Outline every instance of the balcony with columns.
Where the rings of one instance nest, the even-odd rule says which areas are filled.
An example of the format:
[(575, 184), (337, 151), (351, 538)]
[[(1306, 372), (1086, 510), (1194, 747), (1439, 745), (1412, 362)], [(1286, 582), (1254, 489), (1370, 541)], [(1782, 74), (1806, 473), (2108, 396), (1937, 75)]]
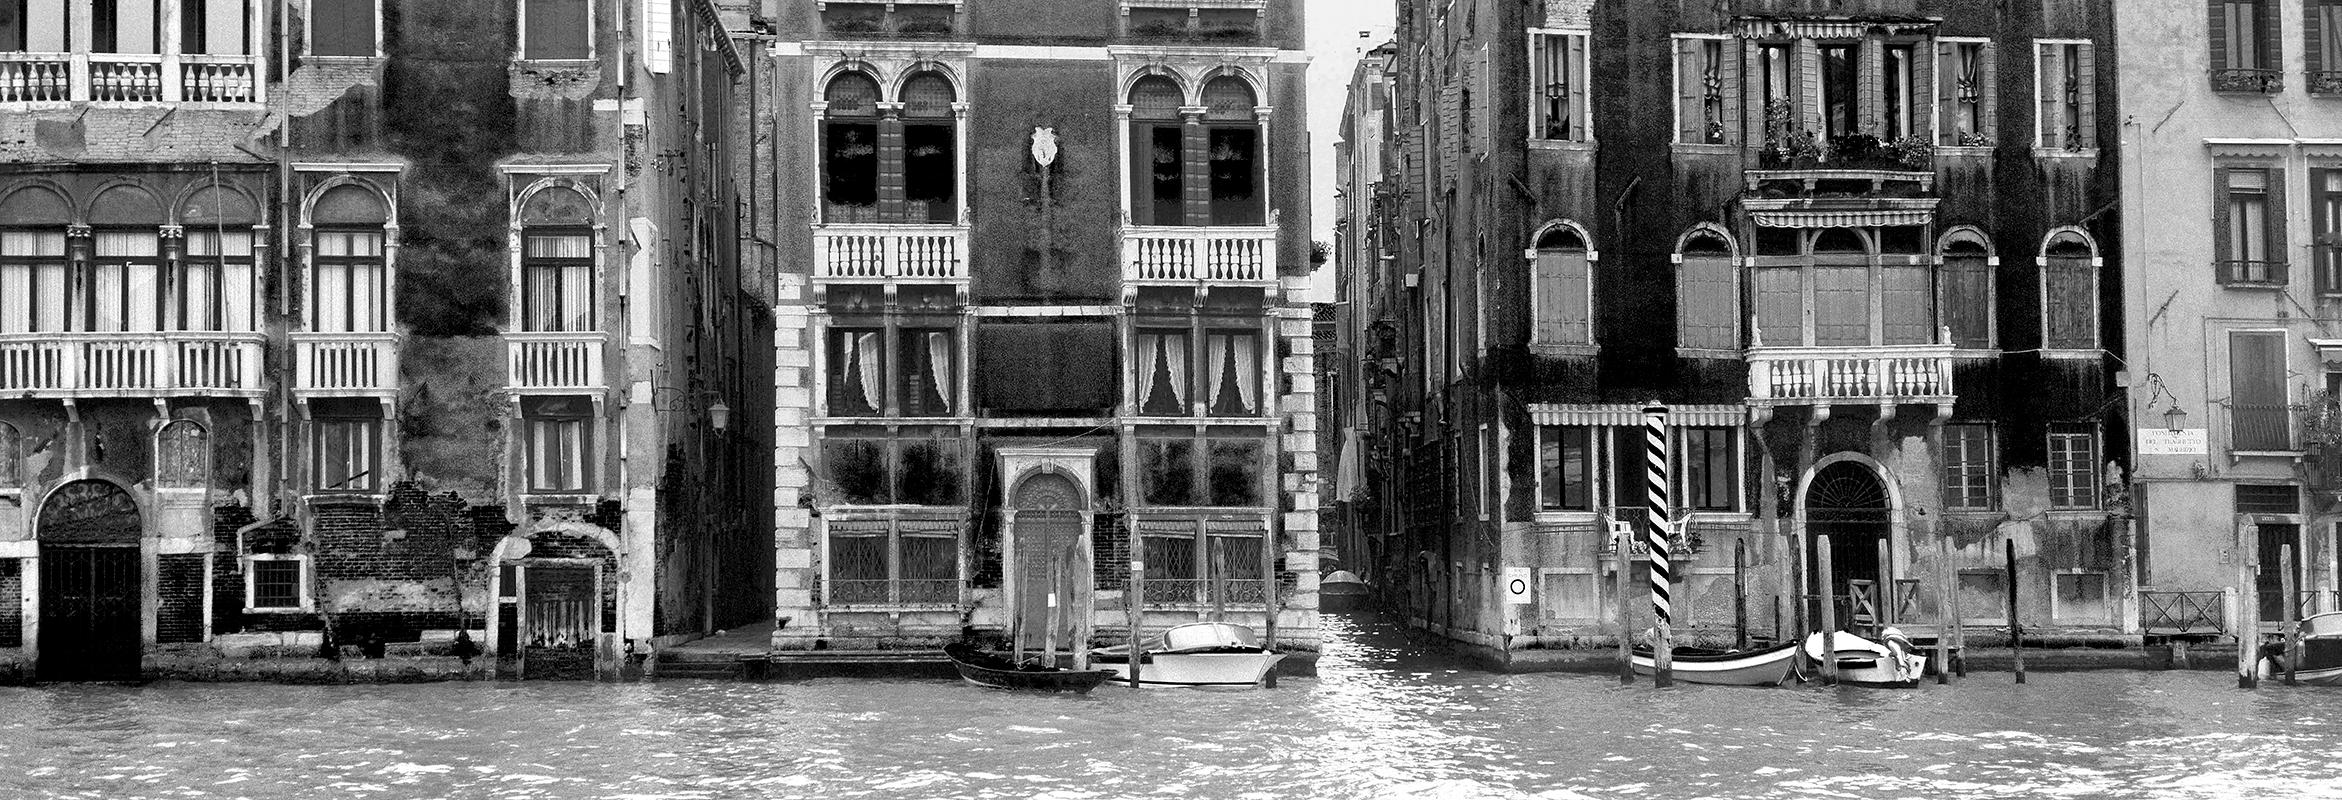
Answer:
[(1749, 392), (1746, 403), (1753, 408), (1792, 406), (1828, 406), (1926, 404), (1948, 409), (1955, 401), (1953, 370), (1956, 345), (1946, 343), (1909, 345), (1749, 347), (1747, 354)]
[(505, 334), (507, 354), (507, 388), (516, 394), (598, 394), (609, 389), (605, 376), (606, 334), (596, 331), (561, 331), (557, 332), (513, 332)]
[(1195, 286), (1202, 283), (1218, 286), (1245, 285), (1272, 286), (1279, 280), (1276, 263), (1280, 228), (1274, 223), (1264, 226), (1126, 226), (1123, 231), (1123, 281), (1129, 285)]
[(392, 332), (297, 332), (290, 334), (295, 356), (295, 395), (302, 398), (364, 396), (395, 398), (399, 390), (399, 365), (400, 335)]
[(865, 224), (822, 224), (814, 227), (815, 257), (813, 279), (817, 282), (883, 282), (964, 283), (968, 278), (969, 226), (956, 225), (869, 223)]
[(264, 334), (247, 332), (168, 331), (164, 332), (57, 332), (0, 334), (0, 397), (51, 399), (211, 396), (259, 398), (267, 389), (263, 366)]

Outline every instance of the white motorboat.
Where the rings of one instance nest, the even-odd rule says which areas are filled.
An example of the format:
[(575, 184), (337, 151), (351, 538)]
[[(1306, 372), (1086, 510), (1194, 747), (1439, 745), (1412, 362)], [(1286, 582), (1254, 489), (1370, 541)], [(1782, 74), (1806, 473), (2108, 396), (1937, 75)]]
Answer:
[[(1262, 685), (1284, 655), (1262, 646), (1256, 634), (1246, 626), (1222, 622), (1199, 622), (1174, 626), (1138, 652), (1138, 676), (1134, 685), (1143, 688), (1195, 688), (1248, 689)], [(1132, 685), (1130, 645), (1092, 650), (1091, 666), (1116, 673), (1106, 683)]]
[(2304, 685), (2331, 686), (2342, 685), (2342, 612), (2327, 612), (2310, 616), (2298, 622), (2301, 629), (2301, 651), (2298, 655), (2286, 653), (2281, 643), (2264, 644), (2256, 666), (2263, 681), (2283, 678), (2287, 658), (2298, 658), (2294, 666), (2297, 682)]
[[(1900, 630), (1891, 627), (1882, 632), (1883, 644), (1846, 631), (1833, 632), (1838, 683), (1862, 686), (1908, 688), (1918, 686), (1926, 661)], [(1823, 633), (1809, 635), (1805, 643), (1805, 654), (1817, 664), (1825, 661)]]

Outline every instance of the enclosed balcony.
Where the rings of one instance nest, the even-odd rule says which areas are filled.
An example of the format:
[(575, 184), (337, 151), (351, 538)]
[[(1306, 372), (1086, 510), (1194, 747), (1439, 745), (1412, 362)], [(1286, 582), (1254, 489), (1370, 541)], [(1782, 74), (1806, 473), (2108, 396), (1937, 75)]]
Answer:
[(1226, 284), (1264, 284), (1276, 282), (1277, 225), (1192, 227), (1170, 226), (1133, 226), (1123, 229), (1124, 282), (1132, 284), (1191, 285), (1199, 283)]
[(864, 281), (962, 281), (968, 277), (967, 256), (970, 230), (965, 226), (906, 224), (840, 224), (815, 227), (815, 280)]
[(399, 334), (385, 332), (359, 332), (355, 333), (295, 333), (291, 335), (296, 355), (296, 395), (308, 396), (395, 395), (399, 387)]
[(507, 347), (508, 389), (522, 393), (588, 393), (606, 390), (604, 363), (606, 336), (599, 332), (518, 332), (506, 334)]
[(0, 334), (0, 396), (68, 399), (103, 397), (160, 397), (197, 395), (257, 397), (266, 389), (262, 363), (264, 337), (257, 333), (191, 332), (76, 332)]
[(1828, 347), (1755, 347), (1748, 350), (1749, 382), (1748, 405), (1766, 407), (1801, 405), (1835, 405), (1950, 404), (1955, 401), (1952, 366), (1956, 347), (1950, 344)]

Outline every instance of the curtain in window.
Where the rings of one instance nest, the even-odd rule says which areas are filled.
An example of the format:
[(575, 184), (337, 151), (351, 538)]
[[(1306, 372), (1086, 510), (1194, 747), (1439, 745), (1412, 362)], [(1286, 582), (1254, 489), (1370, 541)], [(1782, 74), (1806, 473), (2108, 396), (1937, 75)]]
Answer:
[(1163, 335), (1143, 334), (1139, 336), (1139, 355), (1141, 364), (1138, 393), (1141, 410), (1152, 404), (1155, 383), (1162, 357)]
[(36, 304), (34, 285), (36, 267), (31, 264), (0, 264), (0, 333), (28, 333), (36, 330), (36, 322), (32, 310)]
[(593, 331), (592, 239), (584, 234), (544, 235), (534, 234), (524, 237), (524, 308), (529, 331)]
[(942, 332), (929, 332), (926, 336), (926, 343), (930, 378), (936, 394), (940, 398), (942, 410), (949, 412), (953, 410), (954, 397), (952, 375), (952, 352), (950, 335)]
[(881, 340), (878, 333), (861, 333), (854, 337), (854, 352), (856, 373), (860, 382), (863, 401), (873, 412), (884, 408), (879, 399), (882, 386)]
[(65, 237), (62, 231), (17, 231), (0, 231), (0, 333), (48, 332), (62, 330), (65, 308)]
[(541, 491), (580, 491), (584, 490), (583, 471), (586, 450), (585, 419), (541, 418), (531, 422), (532, 442), (531, 487)]
[(319, 421), (317, 464), (317, 490), (322, 491), (369, 491), (375, 486), (375, 477), (372, 471), (374, 460), (373, 423), (367, 420), (332, 419)]
[(94, 237), (95, 255), (99, 262), (95, 267), (92, 298), (94, 331), (157, 331), (158, 294), (160, 281), (159, 265), (153, 261), (159, 254), (159, 237), (153, 231), (98, 231)]
[(1247, 414), (1254, 413), (1256, 407), (1253, 396), (1254, 380), (1258, 373), (1256, 348), (1258, 343), (1250, 336), (1233, 336), (1231, 340), (1235, 373), (1233, 382), (1237, 401), (1243, 412)]
[[(321, 231), (316, 234), (316, 262), (311, 308), (311, 329), (320, 332), (375, 332), (385, 330), (386, 305), (384, 296), (383, 239), (381, 232)], [(240, 297), (231, 297), (230, 302), (247, 303), (251, 293), (247, 292)], [(247, 305), (241, 313), (248, 317), (251, 311)]]

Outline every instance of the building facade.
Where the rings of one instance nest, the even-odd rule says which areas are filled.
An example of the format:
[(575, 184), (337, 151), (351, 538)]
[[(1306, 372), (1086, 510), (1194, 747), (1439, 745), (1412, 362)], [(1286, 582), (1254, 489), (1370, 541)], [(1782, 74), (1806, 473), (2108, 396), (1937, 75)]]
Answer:
[(1313, 344), (1304, 289), (1309, 267), (1301, 3), (1291, 0), (968, 0), (786, 4), (773, 20), (771, 45), (772, 168), (780, 178), (769, 213), (779, 251), (776, 307), (777, 649), (930, 647), (964, 630), (1038, 632), (1061, 599), (1067, 634), (1163, 625), (1216, 613), (1261, 623), (1282, 644), (1314, 648), (1317, 529)]
[(1333, 542), (1339, 566), (1377, 584), (1384, 577), (1374, 572), (1386, 562), (1389, 525), (1381, 516), (1387, 508), (1370, 465), (1383, 464), (1369, 453), (1388, 443), (1379, 438), (1388, 425), (1388, 387), (1377, 352), (1386, 348), (1368, 341), (1372, 321), (1397, 318), (1387, 301), (1396, 296), (1374, 283), (1389, 272), (1381, 266), (1396, 216), (1378, 211), (1387, 191), (1383, 163), (1392, 113), (1389, 70), (1396, 47), (1384, 43), (1362, 54), (1349, 82), (1335, 155), (1337, 204), (1332, 259), (1334, 267), (1333, 348), (1324, 371), (1334, 398), (1322, 423), (1332, 434), (1325, 505), (1340, 518), (1340, 532)]
[(2281, 557), (2290, 545), (2303, 612), (2334, 610), (2337, 428), (2335, 372), (2341, 362), (2342, 238), (2342, 106), (2342, 5), (2314, 0), (2183, 2), (2124, 2), (2116, 34), (2125, 51), (2161, 53), (2157, 66), (2121, 72), (2124, 132), (2135, 160), (2123, 178), (2126, 262), (2136, 264), (2136, 291), (2124, 296), (2131, 340), (2131, 403), (2139, 435), (2140, 578), (2148, 632), (2190, 636), (2234, 630), (2236, 622), (2276, 622), (2283, 615)]
[[(1970, 624), (2006, 623), (2006, 583), (2014, 577), (2027, 630), (2116, 638), (2137, 630), (2130, 585), (2126, 410), (2117, 386), (2121, 334), (2112, 5), (2104, 1), (2025, 4), (1916, 0), (1817, 5), (1763, 0), (1694, 5), (1456, 0), (1400, 3), (1380, 189), (1370, 206), (1352, 189), (1352, 230), (1380, 236), (1382, 257), (1344, 259), (1362, 316), (1349, 323), (1375, 371), (1365, 389), (1376, 448), (1366, 470), (1388, 503), (1380, 581), (1414, 623), (1487, 648), (1561, 647), (1614, 639), (1621, 605), (1631, 632), (1649, 625), (1638, 546), (1613, 548), (1609, 523), (1638, 521), (1647, 502), (1640, 410), (1653, 401), (1669, 407), (1669, 511), (1678, 517), (1675, 626), (1695, 639), (1730, 639), (1740, 617), (1758, 636), (1810, 627), (1826, 594), (1852, 613), (1926, 634), (1953, 595)], [(1747, 612), (1735, 616), (1735, 551), (1746, 566)], [(1615, 595), (1621, 568), (1633, 580), (1627, 599)]]
[[(290, 655), (444, 647), (459, 632), (513, 673), (569, 676), (619, 668), (627, 655), (765, 614), (763, 487), (768, 394), (745, 391), (768, 353), (767, 305), (746, 295), (737, 246), (732, 130), (744, 64), (710, 3), (547, 0), (478, 3), (359, 0), (28, 0), (0, 20), (0, 466), (0, 669), (47, 679), (136, 676), (226, 651)], [(704, 513), (711, 507), (753, 510), (729, 519)]]

